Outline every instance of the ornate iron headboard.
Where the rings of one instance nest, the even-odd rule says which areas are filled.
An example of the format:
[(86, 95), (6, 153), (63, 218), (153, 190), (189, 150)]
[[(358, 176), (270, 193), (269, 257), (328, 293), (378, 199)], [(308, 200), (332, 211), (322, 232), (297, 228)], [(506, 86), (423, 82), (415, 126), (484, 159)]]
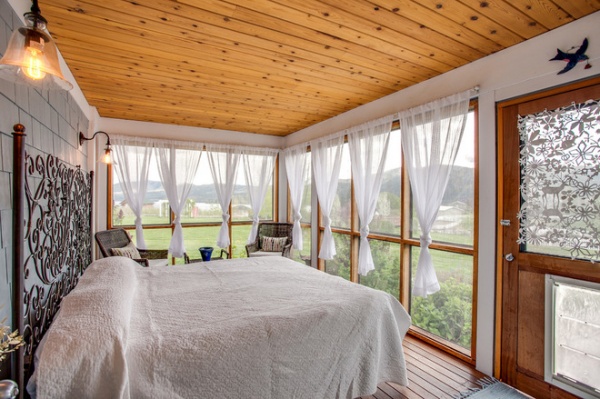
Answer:
[(32, 155), (26, 153), (24, 148), (25, 126), (18, 124), (14, 126), (13, 195), (13, 324), (24, 337), (26, 344), (13, 358), (12, 377), (24, 393), (26, 379), (32, 370), (32, 359), (36, 348), (59, 308), (62, 298), (74, 288), (83, 272), (91, 262), (92, 250), (91, 226), (92, 216), (92, 192), (93, 172), (83, 172), (79, 166), (71, 167), (52, 155)]

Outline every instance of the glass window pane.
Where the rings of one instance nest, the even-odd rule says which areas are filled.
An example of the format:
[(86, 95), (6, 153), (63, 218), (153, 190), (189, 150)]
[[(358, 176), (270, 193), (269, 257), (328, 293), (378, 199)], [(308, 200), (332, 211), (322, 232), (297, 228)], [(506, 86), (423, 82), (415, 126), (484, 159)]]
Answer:
[[(231, 254), (232, 258), (238, 258), (247, 257), (246, 248), (245, 248), (251, 228), (251, 224), (247, 224), (243, 225), (236, 225), (232, 227), (232, 238), (231, 236), (232, 253)], [(217, 236), (215, 236), (216, 241)]]
[(378, 198), (376, 211), (372, 221), (369, 226), (370, 232), (399, 236), (401, 224), (401, 205), (400, 201), (401, 187), (401, 141), (400, 130), (396, 130), (391, 132), (387, 156), (382, 181), (381, 191)]
[(365, 276), (359, 276), (359, 283), (369, 287), (387, 292), (396, 298), (399, 298), (400, 274), (400, 244), (376, 240), (370, 240), (371, 249), (375, 266), (375, 269), (371, 271)]
[[(437, 293), (430, 295), (426, 298), (411, 296), (410, 305), (410, 312), (413, 324), (429, 332), (466, 349), (471, 350), (473, 287), (473, 260), (472, 256), (436, 250), (430, 250), (436, 272), (441, 288)], [(412, 282), (414, 281), (420, 250), (419, 246), (410, 248)]]
[(300, 220), (304, 223), (311, 223), (312, 219), (312, 181), (312, 175), (311, 158), (309, 153), (307, 156), (307, 173), (306, 173), (302, 200), (301, 205), (301, 210), (302, 220)]
[(350, 236), (345, 234), (333, 233), (337, 253), (334, 259), (325, 261), (325, 271), (330, 274), (342, 277), (350, 281)]
[[(259, 215), (260, 220), (273, 220), (273, 185), (274, 184), (270, 183), (267, 189)], [(252, 212), (251, 215), (252, 218)]]
[[(146, 249), (168, 249), (170, 243), (171, 237), (171, 228), (163, 228), (153, 229), (145, 228), (143, 232), (144, 232), (144, 239), (146, 243)], [(135, 229), (127, 229), (128, 232), (132, 239), (132, 242), (136, 243), (136, 238)]]
[(351, 165), (348, 145), (346, 142), (343, 147), (342, 158), (337, 190), (331, 212), (332, 227), (345, 228), (350, 228), (351, 222)]
[(245, 179), (245, 168), (244, 163), (240, 161), (237, 174), (235, 186), (233, 192), (231, 204), (231, 221), (240, 221), (244, 222), (252, 220), (252, 210)]
[[(458, 152), (439, 211), (431, 232), (431, 236), (434, 241), (463, 245), (472, 246), (474, 241), (474, 231), (475, 165), (474, 161), (475, 157), (475, 124), (474, 111), (468, 113), (467, 123)], [(422, 233), (418, 221), (414, 199), (411, 195), (412, 221), (411, 237), (418, 239)]]
[[(237, 174), (236, 181), (232, 197), (232, 212), (231, 217), (232, 221), (246, 222), (252, 220), (253, 214), (250, 198), (246, 184), (245, 171), (245, 163), (240, 161)], [(266, 193), (259, 216), (261, 220), (273, 220), (273, 178), (271, 180)]]
[[(144, 204), (142, 208), (142, 221), (143, 225), (151, 225), (170, 224), (170, 210), (165, 190), (160, 180), (156, 158), (153, 154), (150, 164), (147, 191), (144, 200)], [(133, 226), (135, 223), (135, 215), (127, 203), (115, 168), (112, 168), (113, 188), (113, 204), (112, 208), (113, 220), (113, 225), (118, 226)]]
[[(189, 223), (219, 223), (223, 220), (221, 216), (222, 212), (218, 200), (207, 156), (203, 153), (200, 160), (200, 164), (188, 200), (191, 208), (190, 212), (185, 212), (182, 216), (182, 224)], [(216, 236), (213, 241), (216, 241)]]
[(292, 248), (292, 259), (307, 265), (311, 265), (311, 226), (302, 226), (303, 244), (303, 251), (298, 251)]
[(200, 247), (214, 247), (213, 256), (220, 256), (220, 249), (216, 245), (216, 240), (221, 226), (204, 226), (202, 227), (187, 227), (183, 229), (184, 241), (185, 250), (190, 259), (200, 259), (201, 257), (199, 250)]

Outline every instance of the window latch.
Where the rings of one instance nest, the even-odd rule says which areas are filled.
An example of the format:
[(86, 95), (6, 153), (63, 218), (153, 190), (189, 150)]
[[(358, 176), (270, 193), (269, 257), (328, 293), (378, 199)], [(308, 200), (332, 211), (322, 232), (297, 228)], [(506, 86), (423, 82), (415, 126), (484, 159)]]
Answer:
[(500, 225), (506, 227), (511, 225), (509, 224), (511, 224), (509, 219), (501, 219), (500, 221)]

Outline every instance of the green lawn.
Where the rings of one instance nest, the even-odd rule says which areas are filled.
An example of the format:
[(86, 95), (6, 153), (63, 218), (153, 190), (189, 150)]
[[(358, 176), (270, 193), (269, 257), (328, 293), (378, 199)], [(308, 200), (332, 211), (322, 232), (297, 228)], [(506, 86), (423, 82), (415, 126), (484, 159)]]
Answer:
[[(205, 227), (191, 227), (183, 229), (184, 241), (186, 252), (190, 258), (195, 259), (201, 257), (197, 248), (205, 246), (211, 246), (215, 248), (214, 252), (218, 253), (219, 249), (216, 244), (220, 226), (207, 226)], [(144, 237), (147, 249), (164, 249), (168, 248), (171, 237), (171, 227), (166, 228), (150, 229), (144, 229)], [(250, 232), (251, 225), (233, 226), (231, 239), (232, 245), (232, 257), (246, 257), (245, 247), (248, 236)], [(135, 229), (127, 228), (135, 243)], [(183, 259), (177, 259), (175, 263), (183, 263)]]

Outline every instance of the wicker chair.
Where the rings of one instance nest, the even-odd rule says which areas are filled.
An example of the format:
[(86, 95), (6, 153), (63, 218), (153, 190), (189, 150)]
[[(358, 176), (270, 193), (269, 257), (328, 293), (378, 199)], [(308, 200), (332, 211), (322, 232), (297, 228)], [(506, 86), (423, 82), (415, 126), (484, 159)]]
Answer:
[[(95, 234), (95, 238), (103, 256), (104, 257), (114, 256), (111, 249), (116, 248), (123, 248), (133, 241), (126, 230), (122, 229), (113, 229), (98, 232)], [(168, 265), (168, 250), (156, 250), (140, 249), (138, 248), (141, 258), (134, 260), (142, 265), (147, 266), (158, 264), (163, 265)]]
[[(293, 224), (289, 223), (263, 222), (258, 224), (258, 232), (254, 243), (246, 245), (246, 250), (248, 257), (260, 256), (279, 255), (289, 258), (292, 244), (292, 234)], [(287, 237), (287, 241), (281, 253), (277, 252), (267, 252), (262, 250), (261, 245), (261, 237)]]

